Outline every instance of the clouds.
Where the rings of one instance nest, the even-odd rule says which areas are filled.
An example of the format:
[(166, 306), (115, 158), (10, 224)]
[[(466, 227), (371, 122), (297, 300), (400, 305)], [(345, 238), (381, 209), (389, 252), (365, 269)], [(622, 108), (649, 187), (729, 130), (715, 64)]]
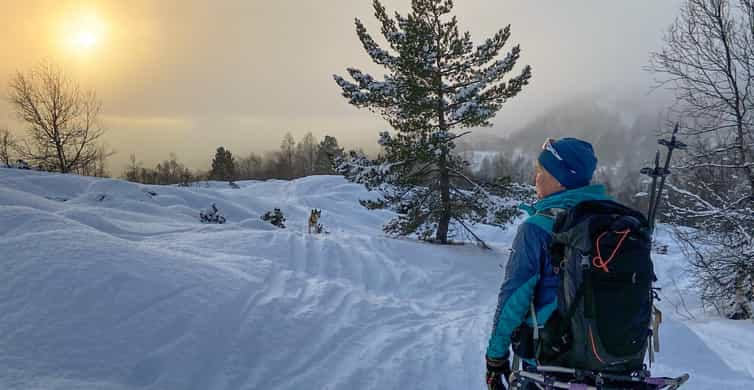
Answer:
[[(107, 141), (120, 152), (112, 159), (115, 167), (123, 164), (131, 152), (138, 152), (146, 159), (163, 159), (171, 150), (183, 155), (203, 155), (189, 166), (202, 168), (217, 145), (260, 151), (275, 148), (285, 130), (299, 136), (307, 131), (333, 133), (347, 143), (373, 144), (378, 131), (384, 129), (384, 122), (367, 111), (357, 111), (344, 102), (331, 76), (352, 65), (380, 74), (384, 73), (369, 62), (353, 30), (353, 17), (360, 17), (373, 34), (379, 36), (370, 1), (337, 0), (319, 1), (286, 0), (162, 1), (139, 0), (126, 2), (111, 0), (69, 1), (37, 0), (23, 2), (0, 0), (0, 49), (9, 60), (0, 61), (0, 85), (5, 85), (15, 69), (25, 69), (45, 57), (61, 57), (84, 84), (94, 87), (103, 101), (103, 111), (108, 127)], [(662, 32), (675, 16), (678, 1), (643, 0), (612, 2), (593, 0), (570, 2), (552, 0), (531, 2), (481, 0), (455, 2), (461, 27), (470, 30), (477, 43), (508, 23), (512, 25), (511, 43), (522, 44), (521, 64), (532, 64), (534, 74), (530, 87), (504, 107), (495, 122), (497, 131), (519, 127), (543, 109), (575, 95), (607, 89), (628, 94), (645, 93), (652, 77), (641, 70), (649, 51), (658, 47)], [(55, 45), (54, 24), (76, 7), (95, 7), (109, 25), (109, 39), (103, 43), (100, 54), (86, 61), (74, 61), (62, 55)], [(411, 3), (407, 0), (384, 1), (387, 8), (405, 13)], [(0, 105), (0, 125), (10, 113), (4, 101)], [(173, 136), (188, 137), (186, 141), (169, 139)], [(197, 138), (203, 146), (190, 145)], [(165, 137), (142, 138), (160, 133)]]

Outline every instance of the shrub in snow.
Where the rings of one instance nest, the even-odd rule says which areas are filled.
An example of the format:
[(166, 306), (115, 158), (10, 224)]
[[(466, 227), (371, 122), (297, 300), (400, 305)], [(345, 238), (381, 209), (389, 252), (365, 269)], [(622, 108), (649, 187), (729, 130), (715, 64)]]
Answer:
[(220, 213), (218, 209), (214, 203), (213, 203), (210, 208), (204, 211), (200, 212), (200, 222), (204, 223), (221, 224), (226, 223), (226, 218), (222, 215)]
[(267, 221), (273, 225), (281, 228), (285, 228), (284, 222), (286, 220), (282, 212), (279, 208), (275, 208), (273, 211), (269, 211), (262, 215), (261, 218), (262, 220)]
[(11, 166), (18, 169), (22, 169), (29, 170), (30, 168), (30, 167), (26, 161), (20, 159), (18, 160), (17, 160), (15, 164), (14, 164)]

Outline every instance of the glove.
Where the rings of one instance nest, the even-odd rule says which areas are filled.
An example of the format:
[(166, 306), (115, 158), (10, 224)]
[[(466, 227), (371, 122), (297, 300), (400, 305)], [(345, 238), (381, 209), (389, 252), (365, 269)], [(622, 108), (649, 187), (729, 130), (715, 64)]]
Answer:
[[(487, 369), (486, 376), (486, 382), (489, 390), (506, 390), (511, 372), (510, 362), (507, 357), (503, 358), (494, 358), (486, 357), (486, 365)], [(505, 381), (505, 385), (503, 384), (503, 380)]]

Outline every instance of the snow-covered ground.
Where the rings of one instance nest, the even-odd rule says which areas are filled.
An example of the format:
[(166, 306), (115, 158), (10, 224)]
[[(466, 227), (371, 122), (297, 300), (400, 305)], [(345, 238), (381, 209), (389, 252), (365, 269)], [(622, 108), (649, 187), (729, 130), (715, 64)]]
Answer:
[[(494, 246), (491, 252), (472, 246), (439, 246), (385, 237), (380, 228), (390, 212), (365, 210), (356, 200), (370, 196), (362, 187), (331, 176), (315, 176), (293, 181), (241, 182), (238, 190), (216, 182), (204, 187), (145, 186), (128, 182), (7, 169), (0, 171), (0, 389), (197, 389), (483, 389), (483, 355), (505, 260), (515, 228), (478, 227), (479, 233)], [(754, 389), (754, 324), (713, 319), (701, 312), (683, 268), (684, 258), (661, 229), (659, 239), (671, 244), (668, 255), (655, 257), (663, 298), (665, 321), (660, 335), (663, 349), (653, 370), (654, 374), (693, 374), (687, 389)], [(223, 225), (199, 224), (198, 213), (214, 202), (229, 221)], [(323, 209), (322, 222), (330, 235), (307, 235), (306, 219), (311, 208)], [(287, 217), (287, 229), (278, 229), (258, 219), (260, 215), (279, 206)]]

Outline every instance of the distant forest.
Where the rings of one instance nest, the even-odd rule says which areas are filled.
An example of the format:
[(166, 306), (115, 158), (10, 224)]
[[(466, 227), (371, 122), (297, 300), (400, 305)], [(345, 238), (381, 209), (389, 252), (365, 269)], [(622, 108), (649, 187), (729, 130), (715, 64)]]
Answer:
[(213, 155), (207, 155), (207, 161), (210, 168), (205, 171), (199, 170), (193, 171), (180, 162), (175, 154), (171, 153), (168, 159), (157, 164), (154, 168), (144, 167), (135, 154), (131, 154), (129, 163), (121, 177), (127, 180), (147, 184), (177, 184), (186, 185), (198, 181), (215, 180), (232, 182), (238, 180), (290, 179), (317, 174), (335, 174), (334, 161), (345, 153), (334, 136), (326, 136), (320, 141), (309, 132), (298, 143), (290, 133), (284, 135), (279, 150), (261, 154), (253, 153), (243, 156), (234, 156), (231, 150), (224, 146), (219, 146)]

